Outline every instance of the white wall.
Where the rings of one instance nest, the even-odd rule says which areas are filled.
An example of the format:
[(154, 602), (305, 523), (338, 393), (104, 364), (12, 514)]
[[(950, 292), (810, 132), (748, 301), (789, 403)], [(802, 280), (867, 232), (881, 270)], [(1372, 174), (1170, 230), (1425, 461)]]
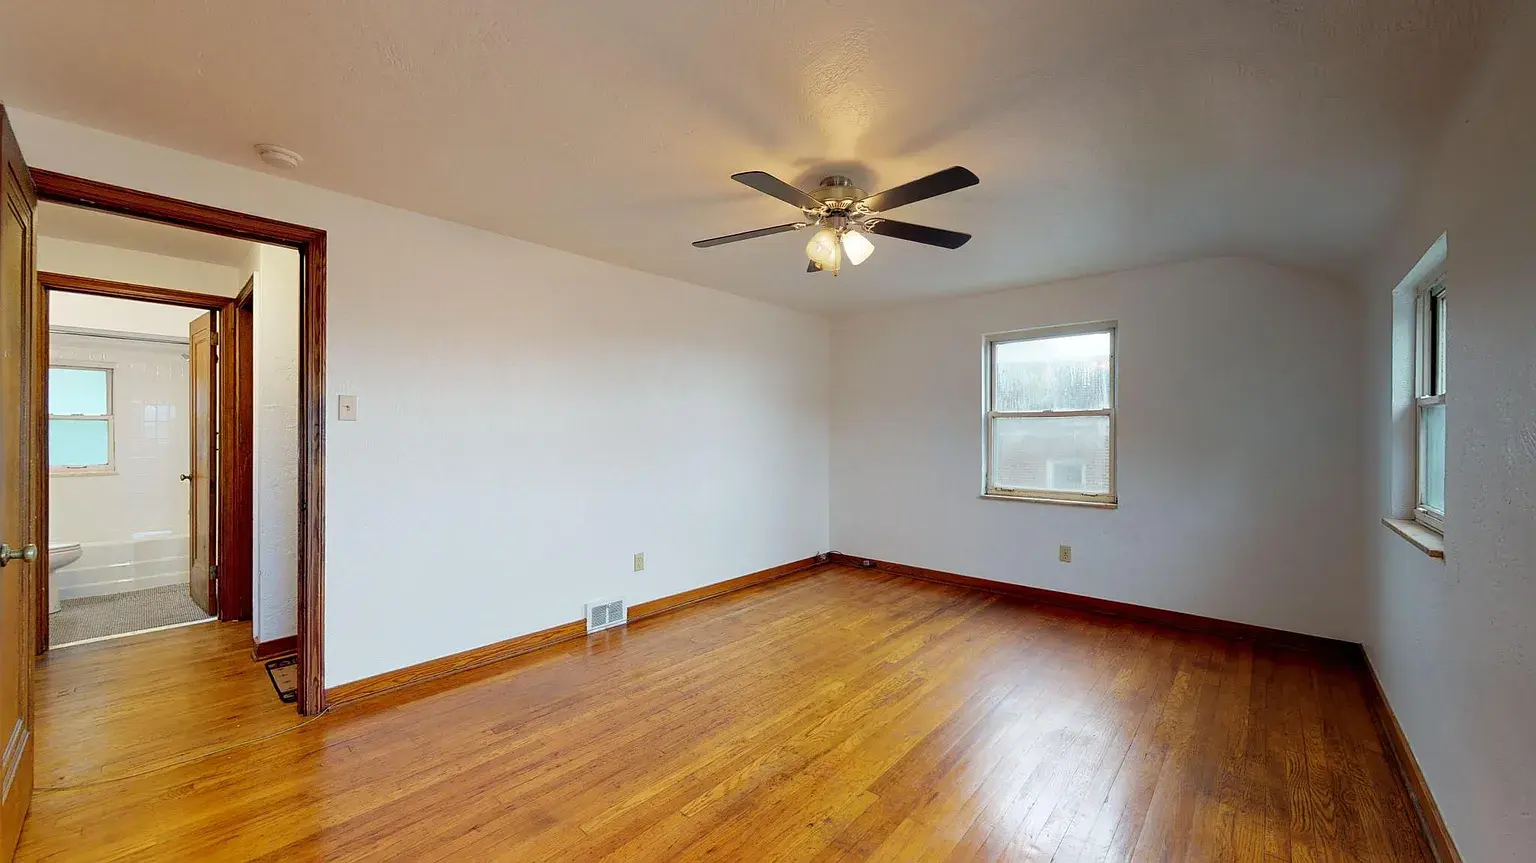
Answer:
[(50, 293), (50, 325), (173, 337), (186, 340), (189, 335), (189, 323), (204, 313), (200, 310), (161, 304), (55, 291)]
[[(1358, 563), (1357, 303), (1347, 288), (1247, 259), (1221, 259), (1144, 269), (966, 298), (895, 307), (836, 319), (833, 330), (832, 545), (845, 553), (1325, 636), (1351, 638), (1356, 630)], [(1118, 320), (1118, 510), (981, 499), (983, 335), (988, 333), (1097, 320)], [(1073, 545), (1074, 563), (1056, 562), (1061, 544)]]
[[(332, 685), (580, 618), (583, 600), (620, 595), (640, 602), (815, 554), (828, 546), (827, 325), (823, 320), (18, 111), (12, 118), (26, 157), (36, 166), (326, 229), (329, 234), (326, 641), (327, 683)], [(335, 395), (359, 395), (359, 422), (334, 422)], [(647, 552), (647, 572), (630, 572), (631, 554)]]
[(253, 575), (253, 630), (259, 641), (271, 641), (297, 632), (297, 582), (299, 411), (298, 362), (300, 258), (295, 250), (259, 244), (254, 248), (250, 267), (254, 278), (254, 366)]
[[(75, 564), (54, 574), (54, 585), (63, 599), (182, 583), (187, 580), (188, 486), (178, 478), (189, 469), (188, 418), (189, 385), (186, 346), (56, 333), (50, 338), (50, 358), (53, 363), (103, 365), (113, 370), (113, 405), (116, 472), (108, 475), (50, 475), (50, 541), (82, 543), (82, 555)], [(91, 316), (76, 316), (71, 309), (59, 307), (57, 293), (49, 311), (56, 326), (82, 326)], [(86, 297), (107, 306), (124, 301)], [(186, 337), (186, 316), (180, 331)]]
[(44, 236), (38, 236), (37, 243), (39, 270), (221, 296), (235, 296), (244, 283), (238, 270), (232, 267), (95, 244)]
[[(1368, 505), (1361, 529), (1367, 534), (1366, 613), (1361, 637), (1462, 855), (1467, 861), (1527, 861), (1536, 843), (1536, 751), (1530, 730), (1536, 711), (1536, 300), (1536, 59), (1536, 8), (1526, 4), (1503, 29), (1498, 43), (1450, 125), (1439, 152), (1399, 224), (1370, 257), (1361, 281), (1368, 313), (1362, 348), (1367, 384)], [(1382, 516), (1404, 516), (1413, 479), (1401, 468), (1406, 403), (1399, 397), (1394, 416), (1392, 352), (1392, 289), (1443, 231), (1446, 235), (1449, 318), (1446, 560), (1435, 562), (1378, 523)]]

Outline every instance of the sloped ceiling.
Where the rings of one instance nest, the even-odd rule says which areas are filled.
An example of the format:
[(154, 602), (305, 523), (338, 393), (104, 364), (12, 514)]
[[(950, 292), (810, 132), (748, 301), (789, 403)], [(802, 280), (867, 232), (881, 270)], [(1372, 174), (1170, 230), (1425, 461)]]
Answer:
[[(596, 3), (567, 0), (272, 0), (262, 3), (56, 0), (8, 4), (0, 32), (0, 98), (18, 107), (252, 168), (254, 143), (277, 142), (305, 155), (299, 180), (612, 262), (798, 308), (828, 310), (984, 290), (1208, 254), (1240, 253), (1324, 271), (1348, 266), (1391, 216), (1474, 61), (1483, 11), (1476, 0), (1021, 0), (837, 2), (833, 0), (658, 0)], [(957, 163), (976, 171), (982, 185), (898, 211), (902, 219), (975, 233), (972, 244), (954, 253), (879, 238), (873, 259), (835, 279), (804, 274), (803, 234), (786, 234), (708, 250), (692, 249), (690, 240), (795, 220), (796, 210), (729, 181), (732, 172), (763, 169), (808, 187), (834, 170), (876, 190)]]

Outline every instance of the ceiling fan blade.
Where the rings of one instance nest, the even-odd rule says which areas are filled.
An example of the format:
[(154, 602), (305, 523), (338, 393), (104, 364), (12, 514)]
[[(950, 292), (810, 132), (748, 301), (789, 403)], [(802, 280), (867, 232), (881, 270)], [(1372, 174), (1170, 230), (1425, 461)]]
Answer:
[(817, 273), (822, 271), (822, 269), (818, 264), (811, 260), (808, 264), (806, 272), (809, 273)]
[(693, 247), (704, 248), (796, 230), (805, 226), (805, 223), (789, 223), (781, 225), (701, 240), (692, 242)]
[(862, 202), (871, 212), (881, 212), (978, 184), (980, 179), (972, 172), (964, 167), (955, 166), (872, 195)]
[(871, 220), (866, 225), (865, 230), (872, 234), (952, 249), (957, 249), (966, 244), (971, 238), (969, 234), (887, 219)]
[(759, 171), (751, 171), (731, 175), (731, 178), (758, 191), (778, 199), (801, 209), (813, 209), (821, 207), (821, 203), (804, 192), (765, 172)]

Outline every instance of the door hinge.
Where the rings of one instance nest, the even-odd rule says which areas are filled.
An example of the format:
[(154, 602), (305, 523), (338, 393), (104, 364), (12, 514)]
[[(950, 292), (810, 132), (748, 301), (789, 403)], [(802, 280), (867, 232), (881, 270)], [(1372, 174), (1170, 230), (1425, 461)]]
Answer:
[(210, 581), (217, 581), (219, 576), (219, 567), (213, 564), (210, 568), (210, 576), (209, 574)]

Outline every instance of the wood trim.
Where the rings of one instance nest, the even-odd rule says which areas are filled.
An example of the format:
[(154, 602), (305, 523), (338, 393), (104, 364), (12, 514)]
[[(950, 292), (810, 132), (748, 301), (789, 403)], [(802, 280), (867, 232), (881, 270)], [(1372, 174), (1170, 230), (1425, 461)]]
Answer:
[(300, 428), (298, 573), (299, 711), (306, 715), (317, 715), (325, 710), (323, 628), (325, 468), (324, 455), (326, 300), (326, 234), (323, 230), (171, 198), (35, 168), (31, 173), (39, 199), (100, 210), (226, 236), (296, 248), (300, 255)]
[(832, 551), (828, 556), (832, 562), (859, 568), (872, 569), (913, 578), (981, 590), (1027, 601), (1180, 629), (1310, 652), (1352, 656), (1360, 647), (1355, 643), (1152, 607), (963, 575), (867, 558)]
[(317, 236), (325, 233), (313, 228), (186, 201), (41, 169), (33, 168), (31, 172), (40, 199), (161, 222), (208, 233), (288, 246), (302, 249)]
[(51, 535), (49, 498), (50, 494), (50, 475), (48, 449), (48, 409), (46, 398), (49, 369), (49, 305), (47, 289), (39, 278), (31, 293), (31, 313), (33, 328), (27, 348), (33, 359), (33, 372), (26, 410), (30, 410), (33, 421), (33, 452), (35, 456), (29, 506), (33, 508), (34, 536), (38, 538), (38, 555), (32, 567), (31, 589), (35, 599), (35, 614), (32, 627), (35, 655), (42, 656), (47, 651), (50, 637), (49, 590), (51, 579), (48, 540)]
[(139, 300), (219, 312), (230, 302), (230, 298), (193, 292), (50, 272), (38, 272), (38, 279), (46, 289), (123, 299)]
[(327, 239), (324, 231), (314, 231), (301, 249), (299, 373), (301, 428), (299, 475), (298, 602), (297, 613), (300, 676), (298, 700), (301, 714), (314, 715), (324, 711), (326, 703), (323, 668), (325, 496), (325, 428), (326, 410), (325, 357), (327, 322), (326, 278), (327, 274)]
[[(339, 685), (326, 690), (326, 701), (333, 707), (402, 687), (433, 680), (518, 656), (542, 648), (585, 636), (585, 620), (577, 620), (481, 647)], [(822, 562), (821, 557), (809, 557), (699, 588), (631, 606), (629, 617), (631, 623), (727, 593), (747, 588), (805, 570)]]
[(219, 426), (220, 430), (218, 499), (220, 508), (218, 606), (218, 617), (224, 621), (248, 620), (253, 616), (252, 600), (253, 498), (252, 480), (254, 411), (251, 404), (254, 374), (250, 351), (253, 325), (249, 303), (254, 282), (251, 277), (237, 298), (225, 302), (219, 312), (218, 347), (220, 369), (219, 386)]
[(252, 660), (261, 661), (297, 652), (298, 641), (296, 634), (262, 642), (252, 638)]
[(1358, 658), (1365, 697), (1390, 761), (1398, 773), (1411, 801), (1423, 833), (1438, 863), (1463, 863), (1461, 858), (1402, 728), (1397, 719), (1369, 657), (1362, 648)]
[(425, 682), (507, 659), (544, 647), (585, 636), (585, 621), (577, 620), (466, 651), (446, 656), (332, 687), (325, 691), (327, 703), (332, 707), (409, 685)]
[(634, 605), (629, 608), (629, 621), (632, 622), (661, 614), (718, 596), (750, 587), (810, 568), (823, 561), (818, 555), (794, 561), (724, 581)]

